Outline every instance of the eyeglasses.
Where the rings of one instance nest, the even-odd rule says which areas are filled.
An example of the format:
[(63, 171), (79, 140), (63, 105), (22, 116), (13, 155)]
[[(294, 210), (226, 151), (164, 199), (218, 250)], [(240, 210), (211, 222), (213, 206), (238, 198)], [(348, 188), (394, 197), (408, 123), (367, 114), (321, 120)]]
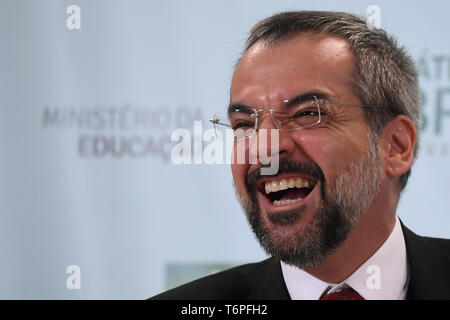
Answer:
[(267, 110), (263, 109), (256, 109), (238, 105), (229, 107), (228, 112), (228, 117), (221, 117), (215, 114), (210, 121), (214, 126), (216, 137), (220, 138), (222, 136), (218, 133), (219, 127), (232, 128), (235, 140), (241, 140), (253, 136), (256, 131), (259, 130), (259, 125), (261, 121), (262, 114), (266, 112), (270, 113), (272, 121), (277, 129), (291, 131), (305, 128), (310, 129), (318, 127), (323, 121), (323, 117), (327, 114), (322, 109), (326, 104), (352, 106), (371, 108), (384, 108), (381, 106), (377, 106), (356, 104), (335, 102), (324, 99), (319, 99), (314, 95), (309, 95), (305, 96), (300, 96), (291, 101), (285, 100), (286, 108), (290, 112), (279, 112), (272, 109)]

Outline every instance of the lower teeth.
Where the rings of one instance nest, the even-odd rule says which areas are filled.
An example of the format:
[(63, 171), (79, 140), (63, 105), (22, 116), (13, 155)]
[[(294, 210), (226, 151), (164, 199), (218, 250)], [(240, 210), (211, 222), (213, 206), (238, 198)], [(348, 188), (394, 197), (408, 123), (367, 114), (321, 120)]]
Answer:
[(272, 203), (275, 205), (286, 205), (295, 203), (303, 199), (301, 198), (296, 198), (298, 199), (286, 200), (276, 200)]

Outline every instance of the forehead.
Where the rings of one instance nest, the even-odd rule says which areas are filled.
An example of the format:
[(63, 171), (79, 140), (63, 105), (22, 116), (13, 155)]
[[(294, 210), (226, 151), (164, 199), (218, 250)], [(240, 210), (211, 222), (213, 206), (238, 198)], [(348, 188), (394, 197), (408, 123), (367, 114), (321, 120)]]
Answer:
[(348, 42), (344, 39), (332, 36), (323, 36), (315, 39), (307, 34), (301, 34), (288, 41), (275, 46), (269, 46), (261, 42), (255, 43), (244, 55), (238, 65), (233, 76), (231, 88), (231, 100), (251, 99), (276, 100), (285, 99), (291, 95), (313, 90), (322, 90), (330, 93), (333, 97), (338, 98), (346, 91), (352, 91), (352, 87), (355, 68), (354, 58)]

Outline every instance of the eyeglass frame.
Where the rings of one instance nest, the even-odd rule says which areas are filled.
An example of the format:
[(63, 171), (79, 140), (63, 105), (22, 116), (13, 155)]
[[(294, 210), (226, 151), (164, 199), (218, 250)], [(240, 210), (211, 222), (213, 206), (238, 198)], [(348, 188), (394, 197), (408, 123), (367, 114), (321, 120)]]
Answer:
[[(299, 126), (296, 128), (286, 129), (288, 128), (281, 128), (281, 124), (278, 124), (276, 121), (280, 122), (280, 120), (275, 118), (274, 113), (277, 112), (275, 109), (270, 109), (268, 110), (264, 109), (249, 108), (247, 109), (255, 111), (249, 115), (253, 118), (256, 118), (255, 125), (253, 129), (251, 129), (251, 134), (248, 135), (246, 134), (238, 140), (244, 139), (252, 136), (258, 130), (259, 120), (259, 113), (268, 112), (271, 114), (272, 122), (274, 123), (278, 130), (285, 130), (292, 131), (302, 129), (308, 129), (317, 128), (322, 122), (322, 114), (320, 109), (320, 105), (328, 104), (337, 105), (353, 106), (358, 107), (371, 108), (375, 109), (386, 108), (383, 106), (360, 104), (346, 103), (342, 102), (330, 101), (326, 99), (320, 98), (320, 99), (315, 95), (308, 95), (315, 99), (311, 102), (317, 106), (318, 110), (319, 118), (316, 122), (310, 125), (306, 126)], [(233, 126), (219, 121), (221, 120), (216, 117), (216, 114), (213, 114), (213, 118), (209, 120), (214, 126), (215, 134), (217, 138), (216, 125), (219, 125), (231, 128)], [(293, 120), (295, 116), (286, 117), (288, 118), (283, 122), (285, 123)]]

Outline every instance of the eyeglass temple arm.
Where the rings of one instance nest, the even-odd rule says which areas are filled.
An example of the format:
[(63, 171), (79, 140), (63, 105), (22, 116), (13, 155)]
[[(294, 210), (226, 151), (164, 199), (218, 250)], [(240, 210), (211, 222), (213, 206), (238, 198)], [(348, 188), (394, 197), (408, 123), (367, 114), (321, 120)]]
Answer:
[(384, 108), (384, 106), (369, 105), (361, 104), (344, 103), (331, 101), (323, 99), (318, 99), (318, 102), (322, 104), (330, 104), (341, 105), (354, 106), (370, 108)]
[(214, 124), (219, 124), (220, 122), (220, 120), (214, 116), (213, 118), (209, 119), (210, 122)]
[(214, 126), (217, 125), (222, 125), (228, 127), (230, 127), (231, 129), (232, 126), (228, 124), (221, 122), (221, 120), (220, 119), (215, 116), (217, 115), (213, 115), (213, 118), (209, 119), (209, 123), (210, 121)]

